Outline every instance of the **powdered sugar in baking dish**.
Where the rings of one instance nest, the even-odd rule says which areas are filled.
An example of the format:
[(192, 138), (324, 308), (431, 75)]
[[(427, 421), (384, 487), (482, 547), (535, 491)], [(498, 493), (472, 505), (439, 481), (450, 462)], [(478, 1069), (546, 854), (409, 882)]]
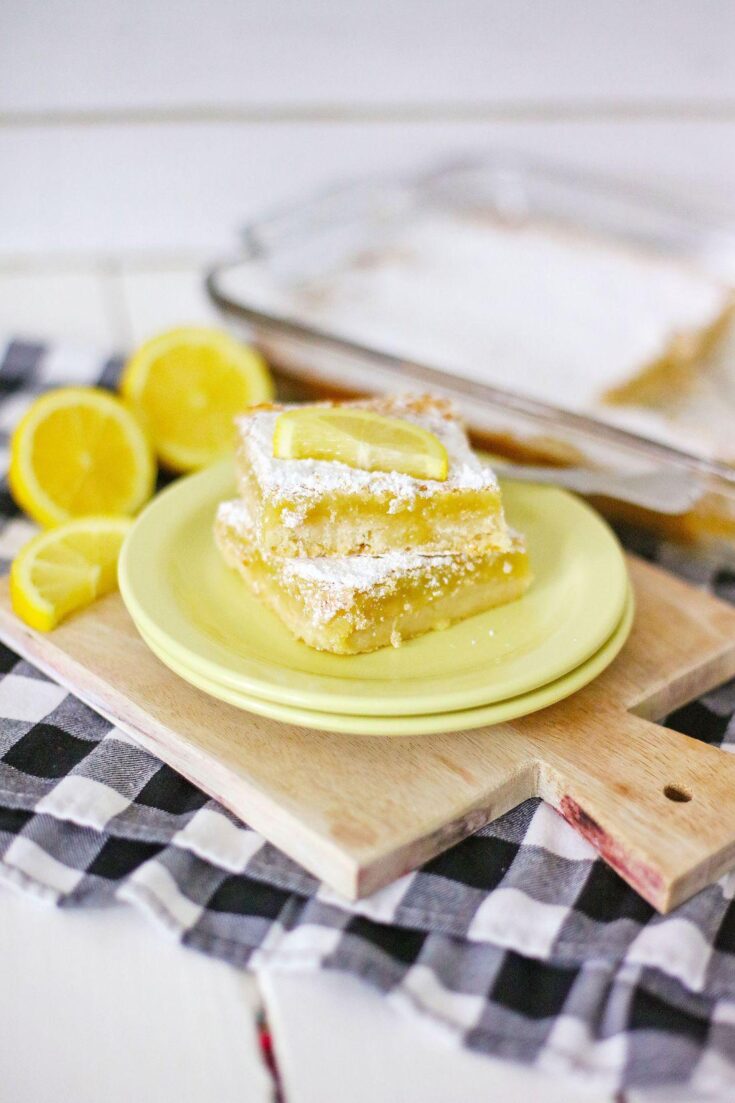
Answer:
[(398, 233), (388, 246), (358, 255), (345, 267), (282, 294), (284, 311), (317, 327), (396, 355), (404, 356), (474, 380), (506, 388), (556, 405), (589, 410), (610, 390), (627, 383), (669, 353), (678, 340), (691, 340), (714, 324), (733, 302), (732, 289), (702, 270), (673, 258), (663, 258), (610, 241), (539, 222), (507, 225), (493, 218), (452, 216), (433, 211)]

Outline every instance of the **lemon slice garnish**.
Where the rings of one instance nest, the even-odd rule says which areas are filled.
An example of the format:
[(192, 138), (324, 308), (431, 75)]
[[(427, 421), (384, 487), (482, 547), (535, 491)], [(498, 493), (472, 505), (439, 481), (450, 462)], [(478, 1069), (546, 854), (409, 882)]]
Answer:
[(16, 501), (30, 516), (45, 526), (55, 525), (74, 517), (92, 514), (124, 514), (136, 512), (153, 491), (155, 468), (151, 447), (138, 419), (119, 399), (105, 391), (91, 387), (68, 387), (45, 393), (34, 402), (19, 423), (12, 437), (9, 477), (11, 491)]
[(121, 391), (126, 400), (140, 410), (161, 462), (177, 472), (202, 468), (235, 448), (234, 417), (247, 406), (271, 400), (275, 391), (267, 366), (258, 352), (220, 331), (207, 328), (178, 328), (146, 341), (127, 363), (121, 381)]
[(276, 420), (273, 447), (275, 457), (280, 459), (338, 461), (355, 468), (370, 471), (395, 472), (416, 478), (444, 481), (448, 473), (448, 459), (446, 449), (438, 437), (415, 423), (361, 409), (304, 407), (283, 413)]
[(124, 539), (133, 523), (129, 517), (82, 517), (41, 533), (23, 547), (12, 563), (10, 575), (10, 590), (13, 609), (18, 616), (33, 628), (43, 631), (51, 630), (68, 614), (87, 605), (116, 586), (118, 556)]

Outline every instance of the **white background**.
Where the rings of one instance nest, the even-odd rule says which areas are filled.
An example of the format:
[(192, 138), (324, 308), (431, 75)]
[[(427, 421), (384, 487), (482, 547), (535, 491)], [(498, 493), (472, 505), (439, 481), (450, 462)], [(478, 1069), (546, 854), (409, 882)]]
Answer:
[(161, 323), (207, 316), (197, 277), (200, 265), (232, 247), (247, 218), (329, 183), (369, 172), (429, 163), (450, 153), (501, 147), (652, 186), (735, 214), (735, 5), (729, 0), (600, 0), (312, 0), (4, 0), (0, 7), (0, 329), (128, 345)]
[[(231, 247), (247, 218), (326, 184), (364, 173), (424, 164), (452, 153), (499, 147), (602, 173), (708, 204), (735, 220), (735, 5), (727, 0), (414, 0), (117, 0), (0, 0), (0, 332), (125, 348), (161, 326), (210, 317), (200, 285), (201, 265)], [(159, 935), (132, 918), (50, 916), (4, 892), (0, 976), (13, 978), (0, 993), (0, 1042), (5, 1070), (16, 1069), (14, 1103), (39, 1100), (107, 1100), (258, 1100), (269, 1097), (254, 1048), (253, 1011), (259, 989), (232, 971), (161, 943)], [(553, 1086), (436, 1047), (405, 1024), (392, 1023), (390, 1011), (352, 982), (271, 980), (262, 987), (277, 1037), (289, 1102), (375, 1099), (377, 1103), (454, 1103), (454, 1099), (552, 1099)], [(136, 1065), (120, 1059), (124, 1037), (132, 1039)], [(36, 1025), (47, 1007), (54, 1026), (45, 1033)], [(73, 988), (60, 963), (74, 961)], [(96, 1057), (85, 1073), (85, 1051)]]

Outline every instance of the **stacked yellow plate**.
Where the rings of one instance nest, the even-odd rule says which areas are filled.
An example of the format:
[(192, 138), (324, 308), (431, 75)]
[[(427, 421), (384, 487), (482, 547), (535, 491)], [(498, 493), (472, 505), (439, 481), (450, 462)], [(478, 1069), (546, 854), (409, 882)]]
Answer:
[(521, 716), (557, 702), (591, 681), (614, 659), (629, 634), (634, 608), (623, 553), (613, 533), (595, 512), (575, 497), (552, 488), (506, 482), (502, 490), (509, 522), (526, 534), (534, 573), (534, 585), (522, 599), (392, 648), (357, 656), (338, 656), (313, 650), (295, 639), (224, 564), (214, 545), (212, 526), (217, 504), (235, 493), (232, 463), (227, 461), (181, 480), (157, 497), (139, 517), (122, 550), (119, 585), (126, 605), (140, 633), (157, 656), (179, 676), (213, 696), (249, 711), (310, 728), (379, 736), (410, 735), (475, 728)]

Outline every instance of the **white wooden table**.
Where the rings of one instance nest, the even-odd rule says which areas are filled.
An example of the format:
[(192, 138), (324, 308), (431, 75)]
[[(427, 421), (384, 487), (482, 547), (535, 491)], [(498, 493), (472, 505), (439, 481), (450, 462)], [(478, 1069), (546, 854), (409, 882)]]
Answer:
[[(0, 332), (124, 349), (165, 326), (214, 318), (200, 286), (202, 265), (231, 248), (248, 217), (326, 184), (368, 172), (403, 168), (474, 148), (502, 147), (705, 201), (735, 218), (735, 6), (727, 0), (602, 1), (404, 0), (249, 0), (182, 0), (176, 5), (136, 0), (3, 0), (0, 11)], [(254, 1023), (262, 1002), (273, 1029), (287, 1103), (448, 1103), (456, 1099), (601, 1101), (594, 1088), (539, 1080), (535, 1074), (455, 1051), (413, 1022), (398, 1019), (376, 994), (350, 978), (269, 974), (256, 979), (177, 947), (124, 908), (85, 913), (59, 913), (2, 888), (0, 899), (0, 1045), (4, 1088), (15, 1103), (99, 1100), (156, 1099), (158, 1103), (257, 1102), (272, 1099), (272, 1083), (261, 1062)]]

